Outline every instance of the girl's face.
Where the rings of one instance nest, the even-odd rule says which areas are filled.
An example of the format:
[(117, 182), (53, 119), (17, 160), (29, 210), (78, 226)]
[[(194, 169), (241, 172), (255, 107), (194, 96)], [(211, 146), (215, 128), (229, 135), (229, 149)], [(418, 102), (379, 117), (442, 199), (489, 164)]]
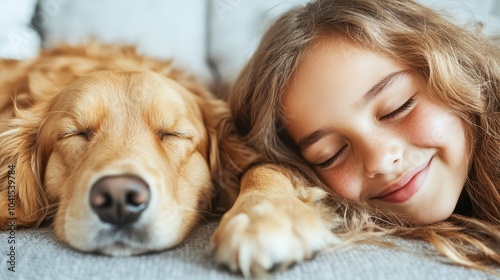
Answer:
[(360, 202), (369, 207), (387, 210), (404, 215), (416, 222), (430, 223), (447, 219), (454, 210), (467, 177), (469, 160), (463, 125), (459, 118), (452, 114), (443, 106), (433, 102), (428, 94), (425, 82), (404, 65), (382, 55), (365, 50), (347, 42), (333, 39), (323, 39), (311, 48), (299, 65), (293, 76), (283, 98), (285, 128), (299, 148), (304, 159), (313, 166), (322, 179), (333, 191), (350, 200)]

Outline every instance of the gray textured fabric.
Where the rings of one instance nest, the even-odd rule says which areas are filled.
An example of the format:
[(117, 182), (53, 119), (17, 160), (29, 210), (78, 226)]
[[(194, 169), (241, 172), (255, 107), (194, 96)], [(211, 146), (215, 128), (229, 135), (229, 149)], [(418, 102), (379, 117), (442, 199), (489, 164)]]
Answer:
[[(230, 273), (216, 266), (212, 261), (208, 247), (210, 237), (217, 226), (217, 222), (209, 222), (196, 229), (184, 243), (169, 251), (141, 256), (115, 258), (98, 255), (80, 253), (55, 240), (51, 227), (34, 230), (17, 230), (15, 234), (16, 244), (15, 273), (8, 270), (9, 237), (11, 233), (0, 232), (0, 279), (104, 279), (108, 280), (119, 279), (180, 279), (185, 280), (208, 279), (242, 279), (240, 275)], [(295, 266), (288, 271), (271, 275), (268, 279), (312, 279), (317, 280), (326, 279), (404, 279), (500, 279), (500, 277), (483, 272), (445, 264), (442, 259), (432, 254), (432, 248), (424, 242), (397, 240), (402, 249), (379, 247), (372, 245), (361, 245), (353, 248), (319, 253), (314, 259)]]

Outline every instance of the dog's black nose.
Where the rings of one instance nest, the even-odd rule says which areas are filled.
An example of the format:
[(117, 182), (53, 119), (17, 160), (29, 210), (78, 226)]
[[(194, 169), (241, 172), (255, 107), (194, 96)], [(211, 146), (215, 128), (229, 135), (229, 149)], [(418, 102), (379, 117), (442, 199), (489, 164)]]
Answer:
[(102, 221), (120, 227), (128, 225), (136, 221), (147, 207), (150, 200), (150, 190), (147, 184), (138, 177), (125, 175), (127, 176), (110, 176), (104, 177), (99, 180), (92, 186), (90, 194), (90, 204), (93, 210), (99, 217)]

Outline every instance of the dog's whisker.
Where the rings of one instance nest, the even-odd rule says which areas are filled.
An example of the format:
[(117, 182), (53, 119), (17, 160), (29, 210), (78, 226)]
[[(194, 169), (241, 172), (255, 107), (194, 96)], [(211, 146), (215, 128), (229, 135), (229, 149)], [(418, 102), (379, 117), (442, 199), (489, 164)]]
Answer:
[(180, 208), (183, 210), (187, 211), (192, 212), (202, 220), (206, 222), (208, 222), (208, 219), (205, 217), (208, 215), (212, 214), (211, 212), (204, 210), (199, 209), (192, 207), (181, 206)]

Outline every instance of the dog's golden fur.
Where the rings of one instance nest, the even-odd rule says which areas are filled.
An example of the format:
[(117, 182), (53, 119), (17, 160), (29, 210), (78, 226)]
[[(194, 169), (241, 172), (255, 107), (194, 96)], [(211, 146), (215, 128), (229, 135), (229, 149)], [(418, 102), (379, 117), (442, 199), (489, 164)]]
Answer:
[[(0, 61), (0, 198), (0, 226), (5, 228), (9, 221), (7, 177), (9, 166), (15, 165), (15, 221), (17, 226), (35, 227), (46, 221), (52, 221), (59, 239), (82, 251), (95, 251), (111, 255), (129, 255), (170, 248), (183, 240), (202, 214), (217, 207), (223, 211), (234, 205), (224, 217), (212, 240), (215, 260), (247, 274), (272, 268), (275, 263), (289, 264), (310, 257), (311, 253), (336, 240), (329, 230), (334, 220), (320, 202), (326, 193), (316, 188), (308, 188), (289, 171), (273, 165), (259, 165), (248, 170), (244, 176), (239, 191), (239, 178), (250, 165), (257, 162), (258, 156), (244, 145), (234, 133), (231, 114), (226, 103), (214, 97), (185, 73), (174, 68), (170, 62), (151, 59), (138, 55), (133, 49), (93, 44), (76, 47), (65, 46), (42, 52), (36, 59), (29, 61)], [(117, 229), (100, 220), (89, 205), (90, 188), (101, 178), (124, 175), (137, 177), (151, 189), (151, 201), (138, 220), (124, 229)]]
[[(1, 176), (0, 224), (4, 226), (8, 218), (7, 211), (7, 167), (15, 164), (15, 183), (17, 194), (15, 209), (17, 226), (36, 226), (48, 219), (54, 218), (55, 229), (59, 238), (82, 250), (106, 250), (111, 254), (128, 254), (115, 248), (101, 248), (108, 246), (96, 236), (107, 230), (92, 214), (87, 202), (89, 187), (101, 177), (125, 174), (140, 177), (151, 187), (152, 201), (138, 222), (147, 229), (137, 229), (137, 233), (151, 240), (143, 250), (159, 250), (180, 243), (204, 211), (208, 211), (216, 194), (212, 179), (225, 189), (221, 193), (226, 207), (237, 197), (237, 177), (252, 156), (231, 132), (230, 114), (226, 104), (218, 100), (186, 74), (174, 68), (169, 62), (153, 60), (137, 55), (132, 48), (121, 48), (92, 44), (79, 47), (62, 47), (42, 53), (38, 58), (27, 62), (1, 61), (0, 100), (1, 123), (0, 128), (0, 163), (3, 170)], [(123, 242), (139, 242), (132, 233)], [(142, 251), (139, 245), (127, 253), (137, 253)]]

